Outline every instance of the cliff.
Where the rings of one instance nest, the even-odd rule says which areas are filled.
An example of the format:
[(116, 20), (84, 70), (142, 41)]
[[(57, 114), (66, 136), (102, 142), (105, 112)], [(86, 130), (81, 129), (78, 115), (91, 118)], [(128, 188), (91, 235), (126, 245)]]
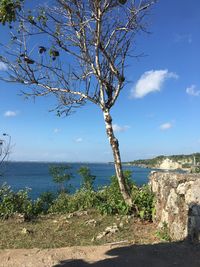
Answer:
[(157, 169), (168, 170), (182, 169), (189, 170), (193, 168), (195, 173), (196, 168), (200, 168), (200, 153), (193, 153), (195, 154), (185, 155), (176, 155), (164, 156), (162, 155), (151, 159), (147, 159), (137, 160), (127, 163), (129, 164), (141, 167), (153, 168)]

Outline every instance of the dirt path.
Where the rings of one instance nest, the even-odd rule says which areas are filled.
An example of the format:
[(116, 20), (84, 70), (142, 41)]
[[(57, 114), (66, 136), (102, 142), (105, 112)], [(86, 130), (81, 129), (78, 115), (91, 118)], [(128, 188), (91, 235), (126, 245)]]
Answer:
[(200, 267), (200, 245), (190, 245), (186, 243), (161, 243), (159, 244), (122, 246), (118, 247), (109, 245), (102, 246), (72, 247), (56, 249), (48, 249), (44, 250), (38, 249), (30, 249), (28, 250), (24, 249), (2, 250), (0, 252), (0, 267), (59, 267), (63, 266), (68, 267), (113, 267), (117, 266), (128, 267), (174, 267), (172, 266), (181, 267)]

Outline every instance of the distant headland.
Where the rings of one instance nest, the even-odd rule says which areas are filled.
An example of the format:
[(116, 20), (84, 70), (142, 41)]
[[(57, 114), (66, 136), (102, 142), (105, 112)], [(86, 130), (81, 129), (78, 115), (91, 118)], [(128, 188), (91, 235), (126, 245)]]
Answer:
[(151, 159), (141, 159), (123, 163), (126, 165), (132, 165), (140, 167), (167, 170), (179, 170), (177, 169), (184, 170), (190, 172), (200, 172), (200, 153), (192, 153), (194, 154), (184, 155), (185, 154), (178, 155), (174, 155), (166, 156), (162, 155), (155, 157)]

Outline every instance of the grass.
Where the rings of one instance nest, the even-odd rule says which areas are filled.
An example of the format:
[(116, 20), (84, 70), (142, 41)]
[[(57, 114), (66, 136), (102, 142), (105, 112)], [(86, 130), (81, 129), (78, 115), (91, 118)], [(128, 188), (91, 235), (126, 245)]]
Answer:
[[(54, 248), (70, 246), (94, 245), (98, 245), (126, 240), (127, 243), (133, 243), (142, 244), (158, 242), (159, 238), (156, 235), (156, 226), (152, 223), (143, 222), (127, 216), (110, 216), (108, 215), (104, 216), (99, 214), (94, 211), (90, 211), (87, 215), (77, 216), (68, 219), (68, 214), (64, 215), (51, 215), (41, 216), (33, 221), (20, 223), (13, 219), (11, 219), (4, 221), (0, 221), (0, 249), (13, 248)], [(103, 232), (105, 228), (114, 224), (115, 222), (120, 230), (113, 234), (108, 234), (98, 241), (96, 238), (98, 234)], [(88, 221), (94, 219), (96, 222), (96, 226), (87, 224)]]

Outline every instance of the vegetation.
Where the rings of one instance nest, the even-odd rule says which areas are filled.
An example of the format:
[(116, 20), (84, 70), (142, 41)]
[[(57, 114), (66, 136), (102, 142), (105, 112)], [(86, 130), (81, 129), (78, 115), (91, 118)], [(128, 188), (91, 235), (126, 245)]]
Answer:
[(49, 170), (50, 173), (53, 178), (53, 181), (58, 184), (60, 185), (60, 192), (67, 192), (69, 193), (71, 189), (71, 184), (69, 184), (69, 182), (73, 176), (72, 173), (69, 172), (70, 168), (71, 167), (67, 165), (63, 165), (61, 166), (51, 166)]
[(137, 213), (142, 220), (146, 220), (151, 221), (153, 216), (154, 216), (155, 211), (154, 200), (154, 195), (150, 189), (148, 185), (145, 185), (140, 188), (134, 186), (132, 190), (132, 197), (135, 209), (136, 209)]
[(11, 136), (5, 133), (3, 133), (3, 138), (0, 137), (0, 176), (3, 176), (3, 164), (4, 166), (6, 159), (7, 161), (10, 153), (11, 145)]
[[(69, 219), (67, 215), (55, 214), (51, 214), (44, 216), (40, 216), (35, 220), (33, 221), (17, 223), (16, 220), (10, 219), (5, 222), (5, 221), (0, 220), (0, 249), (15, 248), (51, 248), (73, 246), (102, 245), (101, 244), (116, 242), (125, 241), (125, 244), (145, 244), (157, 242), (160, 240), (156, 235), (156, 228), (155, 224), (135, 220), (134, 218), (127, 216), (109, 216), (111, 215), (105, 216), (93, 210), (86, 215), (78, 216), (74, 216)], [(96, 237), (105, 230), (106, 227), (113, 225), (113, 224), (117, 224), (119, 231), (112, 235), (109, 234), (98, 240)], [(94, 224), (88, 224), (89, 221), (93, 222), (94, 218), (96, 223)], [(120, 223), (123, 227), (119, 227)]]
[(2, 79), (6, 81), (10, 81), (21, 84), (29, 91), (25, 93), (27, 97), (34, 96), (45, 96), (49, 95), (56, 97), (57, 103), (55, 109), (59, 116), (63, 114), (68, 115), (75, 108), (82, 106), (89, 102), (93, 103), (101, 110), (105, 122), (107, 135), (113, 154), (117, 178), (122, 196), (127, 205), (132, 206), (131, 198), (123, 174), (118, 140), (115, 136), (112, 121), (111, 110), (125, 85), (125, 72), (127, 59), (134, 46), (134, 40), (137, 34), (145, 29), (144, 17), (155, 1), (151, 0), (134, 1), (120, 0), (109, 1), (105, 0), (98, 1), (84, 0), (79, 1), (75, 0), (55, 1), (50, 5), (42, 4), (27, 11), (26, 4), (21, 11), (21, 0), (2, 0), (0, 8), (0, 21), (3, 25), (7, 22), (12, 23), (11, 40), (6, 44), (1, 45), (2, 51), (0, 55), (0, 60), (8, 67), (6, 74)]
[[(102, 244), (124, 240), (128, 243), (136, 242), (141, 244), (154, 242), (159, 240), (160, 236), (156, 236), (156, 230), (155, 225), (151, 223), (154, 207), (153, 195), (148, 186), (137, 187), (132, 180), (132, 176), (130, 171), (125, 171), (124, 175), (126, 182), (130, 189), (130, 194), (134, 204), (132, 208), (125, 202), (121, 194), (118, 182), (116, 176), (112, 176), (110, 185), (99, 189), (95, 191), (93, 187), (95, 176), (91, 174), (90, 169), (83, 166), (78, 172), (82, 177), (82, 186), (74, 194), (70, 194), (68, 190), (58, 190), (57, 195), (50, 192), (45, 192), (35, 201), (31, 200), (28, 196), (29, 191), (27, 189), (14, 192), (8, 185), (0, 186), (0, 248), (31, 248), (35, 247), (42, 248), (47, 248), (80, 245)], [(57, 182), (55, 174), (59, 173), (59, 181), (63, 181), (66, 174), (65, 170), (64, 166), (54, 166), (52, 174), (53, 181)], [(107, 229), (106, 228), (114, 225), (117, 226), (118, 231), (114, 234), (107, 234), (100, 239), (96, 237)], [(67, 183), (69, 183), (72, 176), (68, 176)], [(70, 168), (66, 168), (68, 174)]]
[(0, 24), (1, 22), (4, 26), (7, 23), (12, 24), (10, 23), (16, 21), (16, 13), (21, 10), (23, 0), (1, 0), (0, 3)]
[(167, 223), (164, 222), (160, 230), (158, 230), (156, 234), (157, 234), (157, 237), (162, 240), (170, 242), (171, 240), (169, 232), (169, 229)]
[(28, 191), (26, 190), (21, 190), (17, 192), (12, 191), (10, 187), (4, 184), (0, 188), (0, 218), (5, 219), (7, 219), (12, 216), (16, 213), (25, 214), (23, 215), (27, 218), (32, 217), (34, 213), (34, 205), (32, 201), (28, 198)]
[(191, 170), (191, 173), (200, 173), (200, 166), (196, 167)]
[[(195, 156), (196, 164), (200, 164), (200, 153), (192, 153), (194, 154), (184, 155), (185, 154), (179, 155), (173, 155), (167, 156), (161, 155), (151, 159), (144, 159), (136, 160), (128, 163), (130, 164), (138, 166), (143, 165), (150, 168), (156, 167), (159, 164), (165, 159), (168, 158), (176, 162), (186, 162), (184, 163), (183, 163), (183, 167), (187, 167), (185, 168), (191, 167), (192, 164)], [(189, 161), (192, 162), (192, 163), (189, 163)]]
[[(0, 218), (7, 219), (17, 213), (23, 214), (29, 220), (41, 214), (62, 213), (62, 214), (94, 209), (101, 214), (108, 215), (114, 215), (119, 214), (124, 215), (133, 214), (144, 220), (151, 221), (154, 208), (153, 195), (148, 186), (137, 187), (132, 180), (130, 171), (125, 171), (124, 175), (126, 183), (130, 189), (130, 194), (132, 198), (132, 202), (135, 204), (131, 208), (124, 200), (121, 194), (119, 184), (116, 176), (112, 176), (110, 185), (95, 191), (93, 188), (93, 184), (95, 176), (91, 174), (90, 170), (86, 167), (82, 167), (78, 172), (82, 174), (83, 180), (82, 187), (73, 194), (69, 194), (69, 190), (59, 190), (55, 196), (50, 192), (43, 193), (37, 200), (33, 201), (28, 197), (28, 190), (21, 190), (17, 192), (12, 191), (10, 187), (4, 184), (0, 189)], [(67, 181), (68, 183), (73, 176), (68, 174), (69, 166), (54, 166), (51, 170), (54, 182), (63, 182), (67, 176)], [(67, 170), (67, 174), (65, 171), (62, 170)]]
[(90, 169), (88, 167), (82, 166), (79, 170), (78, 172), (82, 178), (83, 182), (82, 180), (82, 188), (86, 190), (93, 190), (94, 188), (93, 189), (94, 182), (96, 178), (96, 176), (91, 174)]
[(155, 166), (159, 163), (164, 159), (165, 159), (165, 156), (161, 156), (163, 155), (150, 159), (141, 159), (130, 162), (129, 163), (133, 165), (144, 165), (150, 167)]

